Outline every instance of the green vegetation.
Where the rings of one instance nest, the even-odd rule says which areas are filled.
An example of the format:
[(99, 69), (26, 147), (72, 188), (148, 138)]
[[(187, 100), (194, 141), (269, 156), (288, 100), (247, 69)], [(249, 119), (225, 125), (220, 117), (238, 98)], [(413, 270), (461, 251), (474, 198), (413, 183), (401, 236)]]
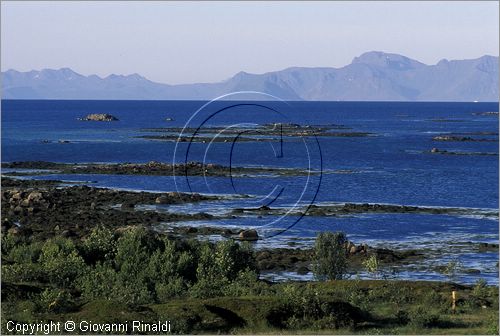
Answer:
[(376, 278), (378, 277), (379, 269), (379, 263), (376, 255), (371, 255), (370, 257), (363, 262), (363, 265), (367, 271), (368, 272), (374, 275), (375, 279)]
[[(320, 234), (316, 244), (315, 274), (319, 278), (336, 280), (313, 282), (270, 283), (260, 280), (251, 244), (226, 240), (215, 243), (176, 239), (140, 228), (110, 230), (102, 227), (95, 229), (83, 240), (58, 236), (48, 240), (37, 240), (36, 234), (29, 237), (9, 234), (2, 234), (2, 333), (7, 334), (6, 323), (10, 320), (24, 323), (46, 321), (92, 321), (96, 324), (140, 320), (153, 323), (159, 320), (171, 320), (173, 333), (309, 333), (364, 334), (371, 333), (394, 334), (498, 334), (498, 288), (479, 282), (473, 287), (427, 282), (343, 280), (346, 268), (345, 236), (341, 233)], [(457, 310), (451, 311), (451, 290), (458, 292)]]
[(313, 266), (313, 271), (317, 279), (322, 280), (338, 280), (344, 278), (347, 271), (347, 263), (346, 246), (347, 240), (345, 234), (341, 232), (334, 233), (328, 232), (322, 232), (317, 237), (315, 245), (315, 260)]
[(450, 280), (450, 281), (454, 281), (456, 278), (459, 269), (463, 267), (461, 262), (457, 259), (453, 259), (448, 262), (445, 266), (443, 270), (443, 273), (447, 275)]
[(84, 241), (77, 245), (69, 238), (58, 237), (42, 242), (17, 241), (14, 236), (8, 235), (3, 238), (3, 257), (2, 274), (4, 282), (32, 282), (45, 284), (66, 290), (79, 292), (81, 298), (89, 300), (98, 299), (117, 299), (121, 302), (133, 305), (160, 302), (172, 298), (190, 294), (195, 297), (204, 298), (220, 296), (229, 291), (234, 292), (238, 283), (256, 283), (258, 276), (252, 250), (247, 242), (240, 244), (231, 240), (222, 241), (216, 244), (194, 241), (183, 242), (154, 234), (142, 228), (134, 228), (117, 235), (107, 228), (96, 228)]

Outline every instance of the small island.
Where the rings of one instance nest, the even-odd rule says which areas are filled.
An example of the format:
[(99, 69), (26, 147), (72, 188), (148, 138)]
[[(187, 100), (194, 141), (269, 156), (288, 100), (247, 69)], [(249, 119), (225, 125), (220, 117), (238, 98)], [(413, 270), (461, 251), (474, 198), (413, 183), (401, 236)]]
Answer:
[(103, 121), (107, 122), (114, 121), (118, 121), (119, 119), (114, 116), (110, 114), (90, 114), (83, 118), (78, 118), (78, 120), (83, 121)]

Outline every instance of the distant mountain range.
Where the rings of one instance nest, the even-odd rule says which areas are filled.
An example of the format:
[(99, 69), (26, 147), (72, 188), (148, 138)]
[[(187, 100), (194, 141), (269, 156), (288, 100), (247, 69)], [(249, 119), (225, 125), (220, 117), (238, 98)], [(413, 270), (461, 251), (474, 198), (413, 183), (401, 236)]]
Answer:
[(252, 74), (241, 72), (222, 82), (173, 85), (157, 83), (136, 74), (126, 76), (120, 75), (113, 75), (103, 78), (96, 75), (83, 76), (66, 67), (58, 70), (46, 69), (39, 71), (19, 72), (13, 69), (2, 73), (2, 99), (102, 99), (165, 100), (209, 100), (224, 94), (239, 91), (260, 91), (288, 100), (351, 101), (499, 101), (499, 70), (498, 57), (488, 56), (467, 60), (442, 60), (434, 65), (427, 65), (402, 55), (373, 51), (354, 58), (351, 64), (338, 68), (314, 68), (294, 67), (283, 70), (261, 74)]

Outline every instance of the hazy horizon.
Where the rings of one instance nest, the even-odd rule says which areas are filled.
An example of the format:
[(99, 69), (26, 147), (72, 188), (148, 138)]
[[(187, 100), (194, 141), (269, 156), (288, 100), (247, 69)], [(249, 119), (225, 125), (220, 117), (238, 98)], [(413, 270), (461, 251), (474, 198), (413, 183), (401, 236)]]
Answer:
[[(54, 70), (59, 71), (65, 69), (69, 69), (77, 73), (82, 75), (87, 76), (97, 75), (99, 78), (104, 79), (110, 76), (116, 75), (121, 76), (138, 75), (143, 77), (149, 80), (160, 84), (177, 85), (179, 84), (161, 82), (152, 80), (146, 76), (138, 72), (134, 72), (126, 74), (122, 73), (111, 73), (107, 75), (103, 76), (96, 74), (83, 74), (69, 67), (63, 67), (59, 68), (45, 68), (33, 69), (22, 71), (12, 68), (6, 69), (1, 71), (4, 72), (11, 70), (17, 71), (23, 73), (35, 71), (39, 72), (45, 70)], [(291, 66), (291, 67), (280, 69), (271, 70), (267, 72), (261, 73), (249, 73), (258, 75), (267, 73), (272, 72), (279, 72), (291, 68), (321, 68), (319, 67), (309, 67)], [(218, 83), (223, 81), (227, 79), (223, 79), (210, 82), (198, 82), (199, 84), (212, 83)], [(352, 63), (350, 62), (342, 66), (336, 67), (330, 67), (333, 68), (342, 68)], [(230, 76), (228, 79), (232, 78), (235, 75), (240, 72), (246, 72), (244, 71), (238, 71)], [(494, 55), (485, 55), (478, 56), (478, 58), (486, 56), (498, 57), (500, 56)], [(364, 52), (366, 53), (373, 52), (380, 52), (387, 53), (379, 50), (376, 51), (376, 50)], [(447, 59), (449, 61), (461, 61), (458, 59)], [(420, 62), (426, 65), (434, 65), (438, 63), (428, 64)], [(194, 82), (192, 83), (180, 83), (183, 84), (198, 84)], [(353, 58), (361, 56), (359, 55), (353, 56)], [(407, 55), (397, 54), (402, 56), (406, 56)], [(417, 59), (413, 59), (416, 61), (421, 61)], [(443, 58), (439, 60), (445, 59)], [(396, 54), (398, 53), (391, 53)]]
[(241, 71), (259, 74), (294, 67), (343, 67), (364, 52), (375, 50), (403, 55), (426, 64), (435, 64), (442, 59), (472, 59), (487, 55), (498, 56), (499, 24), (497, 2), (267, 2), (213, 2), (209, 3), (147, 2), (99, 2), (2, 2), (1, 57), (2, 72), (11, 69), (22, 71), (68, 68), (87, 76), (93, 74), (103, 77), (113, 74), (127, 74), (137, 73), (155, 82), (173, 84), (220, 82)]

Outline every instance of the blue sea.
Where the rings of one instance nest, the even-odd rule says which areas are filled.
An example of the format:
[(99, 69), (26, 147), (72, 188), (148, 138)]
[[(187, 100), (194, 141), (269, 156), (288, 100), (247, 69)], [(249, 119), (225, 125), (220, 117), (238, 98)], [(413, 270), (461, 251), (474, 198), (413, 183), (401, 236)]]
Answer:
[[(107, 163), (160, 161), (165, 162), (199, 161), (235, 166), (251, 166), (301, 169), (312, 173), (304, 176), (282, 176), (270, 175), (219, 177), (92, 175), (64, 175), (48, 173), (31, 178), (89, 182), (92, 186), (149, 191), (188, 191), (228, 196), (226, 200), (178, 206), (156, 206), (151, 210), (224, 214), (236, 207), (254, 207), (267, 204), (274, 208), (295, 210), (311, 204), (376, 203), (433, 207), (456, 207), (468, 210), (458, 215), (394, 214), (363, 214), (339, 217), (301, 217), (292, 211), (285, 216), (247, 216), (214, 221), (174, 224), (234, 227), (255, 227), (267, 238), (256, 243), (256, 248), (273, 246), (288, 247), (309, 247), (319, 231), (344, 231), (350, 240), (374, 246), (403, 249), (424, 248), (428, 254), (425, 260), (400, 270), (393, 270), (396, 277), (429, 280), (447, 280), (446, 276), (435, 271), (435, 266), (445, 265), (452, 260), (459, 260), (464, 267), (457, 280), (467, 284), (482, 278), (498, 285), (498, 252), (478, 253), (470, 243), (499, 243), (498, 216), (493, 214), (498, 211), (499, 170), (498, 115), (482, 113), (498, 111), (498, 103), (410, 103), (388, 102), (241, 102), (221, 101), (210, 103), (199, 101), (64, 101), (34, 100), (24, 101), (4, 100), (1, 107), (2, 133), (1, 154), (2, 162), (37, 160), (76, 163), (102, 162)], [(179, 143), (138, 138), (143, 135), (156, 135), (150, 128), (173, 127), (199, 128), (198, 134), (203, 134), (203, 128), (214, 126), (241, 129), (277, 122), (307, 125), (336, 125), (332, 132), (367, 132), (368, 136), (278, 138), (273, 141), (244, 141)], [(108, 113), (119, 118), (114, 122), (85, 122), (76, 120), (91, 113)], [(491, 141), (433, 141), (434, 136), (449, 134)], [(433, 147), (455, 155), (429, 153)], [(272, 274), (273, 277), (295, 278), (296, 274)], [(480, 274), (470, 274), (465, 269), (480, 269)], [(166, 224), (157, 230), (169, 230)], [(207, 237), (215, 240), (221, 237)]]

